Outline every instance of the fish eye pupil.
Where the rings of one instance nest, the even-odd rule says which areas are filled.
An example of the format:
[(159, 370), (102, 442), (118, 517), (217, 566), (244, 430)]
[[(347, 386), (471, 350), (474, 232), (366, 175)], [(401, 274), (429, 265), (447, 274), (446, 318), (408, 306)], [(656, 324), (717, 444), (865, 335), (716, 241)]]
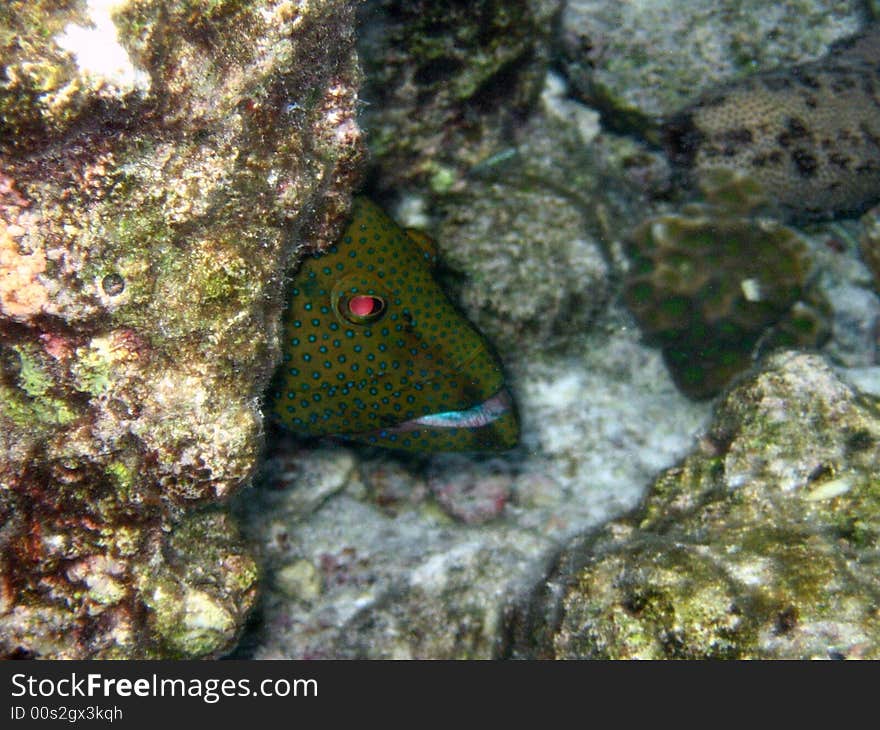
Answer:
[(349, 301), (349, 310), (357, 316), (367, 316), (373, 313), (378, 304), (374, 297), (370, 296), (354, 296)]
[(384, 310), (384, 301), (378, 297), (369, 295), (357, 295), (350, 298), (347, 305), (350, 313), (357, 317), (369, 317), (378, 315)]

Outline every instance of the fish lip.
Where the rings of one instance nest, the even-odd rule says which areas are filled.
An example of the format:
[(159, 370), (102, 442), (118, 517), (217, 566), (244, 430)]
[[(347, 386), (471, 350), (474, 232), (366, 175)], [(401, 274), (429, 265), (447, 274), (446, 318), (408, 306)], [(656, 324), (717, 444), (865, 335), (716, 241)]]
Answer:
[(498, 391), (484, 401), (469, 408), (458, 411), (430, 414), (379, 429), (382, 434), (410, 432), (422, 428), (440, 429), (445, 428), (456, 428), (475, 429), (482, 428), (499, 419), (512, 410), (513, 406), (513, 399), (506, 387), (502, 386)]

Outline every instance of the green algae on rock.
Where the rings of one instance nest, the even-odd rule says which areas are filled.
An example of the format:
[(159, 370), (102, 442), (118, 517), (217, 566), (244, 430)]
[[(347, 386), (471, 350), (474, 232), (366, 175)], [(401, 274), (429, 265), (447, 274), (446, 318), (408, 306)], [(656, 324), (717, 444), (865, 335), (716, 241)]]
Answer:
[(686, 179), (699, 182), (709, 173), (720, 169), (736, 171), (750, 175), (785, 214), (795, 219), (818, 219), (862, 212), (880, 197), (880, 28), (876, 24), (859, 35), (835, 44), (822, 59), (790, 68), (761, 73), (709, 91), (668, 120), (664, 132), (670, 157)]
[(636, 228), (631, 237), (631, 267), (625, 285), (624, 298), (644, 331), (658, 342), (677, 385), (691, 397), (701, 398), (716, 395), (734, 376), (751, 366), (758, 341), (763, 350), (776, 345), (816, 347), (828, 334), (823, 312), (826, 306), (818, 293), (808, 289), (811, 264), (806, 246), (795, 231), (773, 221), (747, 215), (760, 198), (750, 178), (724, 174), (714, 176), (714, 187), (707, 190), (708, 203), (685, 206), (680, 212), (647, 219)]
[(133, 64), (122, 46), (110, 14), (125, 3), (118, 2), (90, 2), (9, 0), (0, 7), (0, 58), (4, 67), (0, 83), (0, 146), (24, 151), (68, 131), (93, 114), (112, 115), (120, 108), (120, 102), (131, 104), (150, 88), (150, 77)]
[(818, 355), (784, 352), (769, 357), (765, 368), (727, 393), (703, 442), (678, 466), (666, 471), (654, 482), (643, 506), (634, 513), (570, 544), (529, 604), (513, 621), (514, 655), (550, 658), (880, 658), (880, 620), (875, 609), (878, 581), (873, 559), (880, 533), (880, 492), (877, 487), (880, 428), (878, 400), (852, 391)]
[(549, 61), (552, 23), (561, 5), (560, 0), (530, 0), (514, 3), (491, 0), (443, 0), (371, 0), (362, 6), (359, 48), (367, 79), (363, 94), (368, 103), (363, 118), (373, 156), (378, 163), (379, 187), (392, 188), (412, 180), (429, 181), (436, 192), (444, 192), (457, 183), (465, 170), (504, 146), (511, 127), (527, 114), (538, 97)]
[[(281, 0), (91, 0), (86, 2), (6, 3), (0, 13), (0, 390), (0, 530), (2, 654), (68, 658), (219, 655), (232, 644), (254, 599), (255, 568), (226, 520), (209, 528), (188, 510), (223, 500), (249, 481), (263, 438), (260, 398), (276, 361), (283, 275), (300, 248), (318, 250), (332, 243), (346, 216), (364, 152), (355, 118), (359, 75), (354, 48), (354, 3), (338, 0), (304, 4)], [(91, 573), (68, 568), (80, 563), (98, 566)], [(190, 580), (205, 590), (188, 594)]]

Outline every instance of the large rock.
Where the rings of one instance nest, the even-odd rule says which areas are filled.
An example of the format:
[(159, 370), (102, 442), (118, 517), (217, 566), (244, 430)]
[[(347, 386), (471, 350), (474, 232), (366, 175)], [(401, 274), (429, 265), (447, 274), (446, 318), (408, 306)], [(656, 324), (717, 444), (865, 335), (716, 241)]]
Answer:
[(530, 0), (513, 3), (496, 0), (461, 1), (415, 0), (371, 0), (363, 6), (359, 46), (366, 74), (364, 124), (369, 131), (369, 144), (376, 161), (380, 187), (394, 187), (406, 182), (428, 182), (440, 193), (454, 187), (466, 170), (506, 146), (512, 130), (530, 112), (541, 89), (549, 60), (553, 20), (561, 9), (561, 0)]
[(880, 626), (873, 598), (879, 586), (874, 561), (880, 529), (880, 493), (877, 488), (880, 433), (878, 401), (851, 390), (818, 355), (784, 352), (770, 358), (764, 369), (731, 391), (722, 401), (712, 426), (697, 448), (679, 465), (659, 475), (640, 510), (572, 543), (562, 554), (546, 581), (540, 583), (531, 603), (514, 621), (514, 655), (562, 658), (820, 658), (880, 656)]
[(225, 516), (188, 514), (189, 509), (223, 500), (249, 480), (259, 452), (263, 427), (258, 398), (278, 357), (277, 334), (283, 275), (299, 245), (313, 249), (328, 245), (346, 214), (363, 150), (354, 117), (359, 73), (355, 63), (352, 2), (329, 0), (305, 5), (284, 0), (236, 1), (92, 0), (86, 3), (15, 4), (0, 13), (0, 510), (0, 652), (9, 655), (52, 657), (202, 656), (220, 653), (233, 642), (255, 595), (255, 568)]
[(778, 66), (802, 62), (820, 56), (833, 41), (856, 32), (865, 18), (864, 4), (851, 0), (798, 0), (781, 4), (769, 4), (760, 0), (701, 0), (685, 3), (668, 0), (652, 0), (636, 3), (608, 2), (604, 0), (571, 0), (566, 6), (562, 19), (563, 64), (576, 92), (590, 104), (605, 110), (609, 118), (622, 127), (643, 127), (647, 120), (673, 113), (705, 87)]

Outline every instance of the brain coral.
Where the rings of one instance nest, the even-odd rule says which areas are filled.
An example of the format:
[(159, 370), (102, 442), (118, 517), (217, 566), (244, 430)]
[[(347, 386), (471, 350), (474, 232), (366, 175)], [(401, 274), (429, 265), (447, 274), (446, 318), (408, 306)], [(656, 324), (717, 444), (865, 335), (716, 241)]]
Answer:
[(756, 75), (734, 83), (711, 89), (668, 121), (665, 133), (668, 153), (687, 179), (700, 181), (709, 170), (728, 169), (749, 173), (785, 213), (796, 219), (814, 219), (861, 211), (880, 198), (880, 76), (878, 72), (880, 30), (873, 26), (860, 35), (834, 45), (825, 57), (810, 63)]

